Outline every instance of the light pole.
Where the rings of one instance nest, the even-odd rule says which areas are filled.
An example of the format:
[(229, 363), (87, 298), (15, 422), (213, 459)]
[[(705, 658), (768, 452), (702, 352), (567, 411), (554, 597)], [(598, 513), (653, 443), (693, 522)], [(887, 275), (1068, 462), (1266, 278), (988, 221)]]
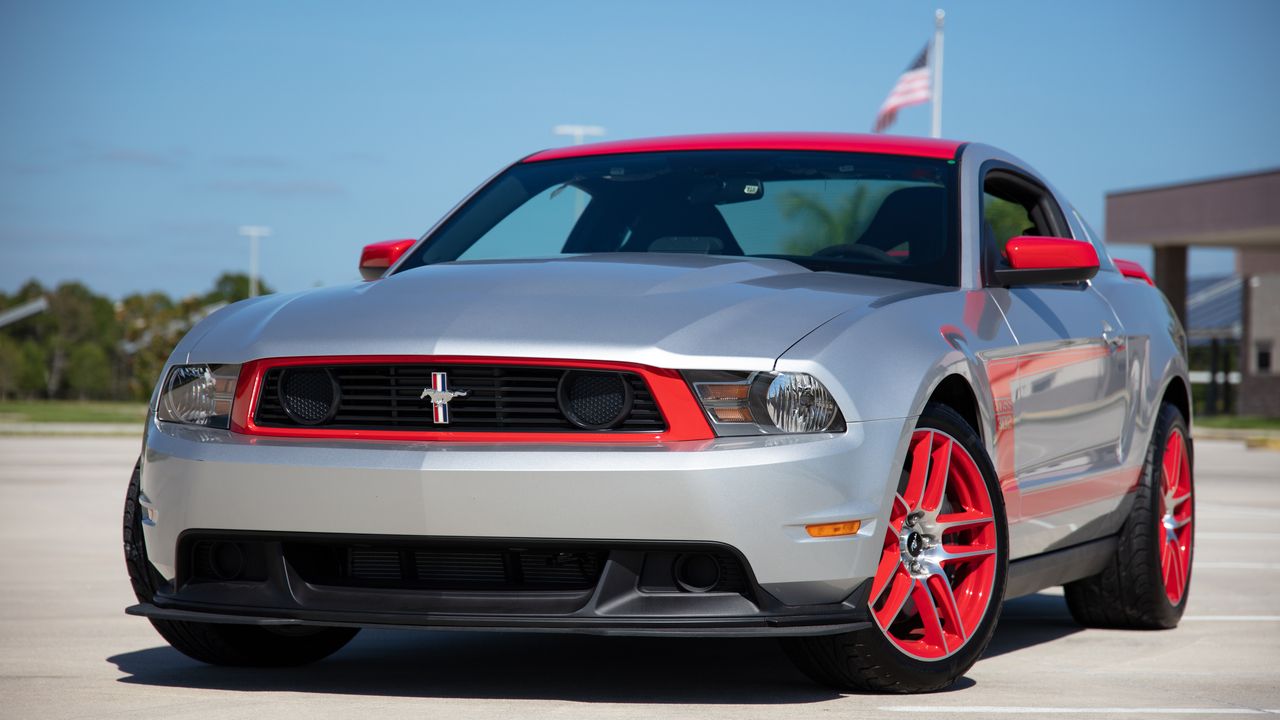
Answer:
[(250, 241), (249, 297), (252, 298), (258, 295), (259, 238), (271, 236), (271, 228), (267, 226), (246, 225), (239, 227), (238, 231), (241, 236), (249, 237)]
[(585, 136), (597, 137), (605, 135), (605, 130), (602, 126), (574, 124), (562, 124), (554, 127), (553, 130), (554, 134), (559, 135), (572, 136), (574, 139), (574, 144), (579, 145), (584, 142)]
[(935, 34), (932, 48), (928, 58), (932, 66), (932, 117), (931, 138), (941, 138), (942, 106), (942, 97), (944, 26), (945, 13), (941, 8), (935, 11)]
[[(574, 138), (574, 145), (582, 145), (586, 136), (599, 137), (605, 135), (605, 128), (594, 125), (568, 124), (561, 124), (553, 127), (553, 133), (557, 135), (570, 136)], [(580, 216), (584, 208), (584, 193), (575, 189), (575, 218)]]

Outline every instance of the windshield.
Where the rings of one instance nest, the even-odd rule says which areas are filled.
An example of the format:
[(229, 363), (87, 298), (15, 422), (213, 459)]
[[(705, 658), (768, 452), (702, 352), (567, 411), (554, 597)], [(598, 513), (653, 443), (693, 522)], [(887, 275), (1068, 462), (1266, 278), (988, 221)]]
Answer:
[(781, 258), (815, 270), (875, 275), (946, 285), (958, 284), (958, 241), (953, 214), (955, 163), (927, 158), (823, 152), (769, 151), (687, 151), (599, 156), (517, 164), (488, 184), (429, 237), (396, 271), (435, 263), (542, 258), (567, 254), (604, 253), (693, 253), (719, 256)]

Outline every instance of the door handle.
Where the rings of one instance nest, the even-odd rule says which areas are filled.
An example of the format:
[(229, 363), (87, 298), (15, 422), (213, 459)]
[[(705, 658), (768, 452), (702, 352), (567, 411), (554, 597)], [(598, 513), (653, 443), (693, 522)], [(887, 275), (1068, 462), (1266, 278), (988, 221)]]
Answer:
[(1104, 325), (1101, 337), (1111, 351), (1117, 350), (1123, 347), (1124, 343), (1124, 336), (1120, 333), (1116, 331), (1108, 325)]

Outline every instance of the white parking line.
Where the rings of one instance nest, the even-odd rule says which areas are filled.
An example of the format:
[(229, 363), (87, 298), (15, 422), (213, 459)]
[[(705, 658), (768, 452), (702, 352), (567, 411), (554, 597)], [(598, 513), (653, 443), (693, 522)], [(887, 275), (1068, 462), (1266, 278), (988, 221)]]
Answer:
[(1197, 532), (1195, 536), (1197, 540), (1209, 539), (1216, 540), (1280, 540), (1280, 533), (1252, 532)]
[(987, 706), (881, 706), (879, 710), (891, 712), (929, 713), (940, 714), (948, 713), (993, 715), (998, 714), (1018, 714), (1041, 715), (1046, 714), (1069, 715), (1091, 715), (1107, 717), (1118, 715), (1151, 715), (1158, 716), (1181, 715), (1261, 715), (1280, 714), (1280, 709), (1226, 708), (1170, 708), (1148, 707), (1047, 707)]
[(1181, 622), (1280, 622), (1280, 615), (1193, 615), (1181, 617)]
[[(1260, 623), (1280, 622), (1280, 615), (1184, 615), (1179, 622), (1249, 622)], [(1007, 612), (1002, 617), (1002, 621), (1054, 621), (1063, 619), (1063, 615), (1036, 615), (1011, 613)]]
[(1195, 561), (1193, 564), (1194, 569), (1234, 569), (1257, 570), (1280, 570), (1280, 563), (1246, 562), (1229, 561), (1213, 562), (1205, 562)]
[(1280, 517), (1280, 510), (1274, 509), (1243, 506), (1208, 504), (1198, 504), (1196, 508), (1202, 518), (1207, 510), (1209, 514), (1216, 514), (1236, 516)]

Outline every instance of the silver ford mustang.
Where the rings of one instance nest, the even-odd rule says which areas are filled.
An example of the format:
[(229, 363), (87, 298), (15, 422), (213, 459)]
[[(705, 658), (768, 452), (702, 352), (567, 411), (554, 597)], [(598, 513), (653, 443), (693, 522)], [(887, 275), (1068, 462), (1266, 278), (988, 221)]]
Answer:
[(1193, 523), (1189, 389), (1183, 327), (1139, 267), (1115, 261), (1061, 193), (1022, 162), (992, 147), (946, 141), (825, 134), (754, 134), (667, 138), (580, 146), (534, 153), (494, 176), (420, 239), (373, 244), (361, 256), (366, 282), (238, 302), (201, 322), (175, 347), (158, 384), (124, 512), (124, 551), (140, 614), (181, 653), (214, 664), (281, 665), (315, 661), (341, 648), (362, 627), (441, 628), (610, 634), (777, 637), (807, 675), (839, 688), (913, 692), (945, 688), (974, 664), (992, 636), (1003, 600), (1063, 584), (1072, 616), (1089, 627), (1168, 628), (1179, 622), (1189, 592)]

